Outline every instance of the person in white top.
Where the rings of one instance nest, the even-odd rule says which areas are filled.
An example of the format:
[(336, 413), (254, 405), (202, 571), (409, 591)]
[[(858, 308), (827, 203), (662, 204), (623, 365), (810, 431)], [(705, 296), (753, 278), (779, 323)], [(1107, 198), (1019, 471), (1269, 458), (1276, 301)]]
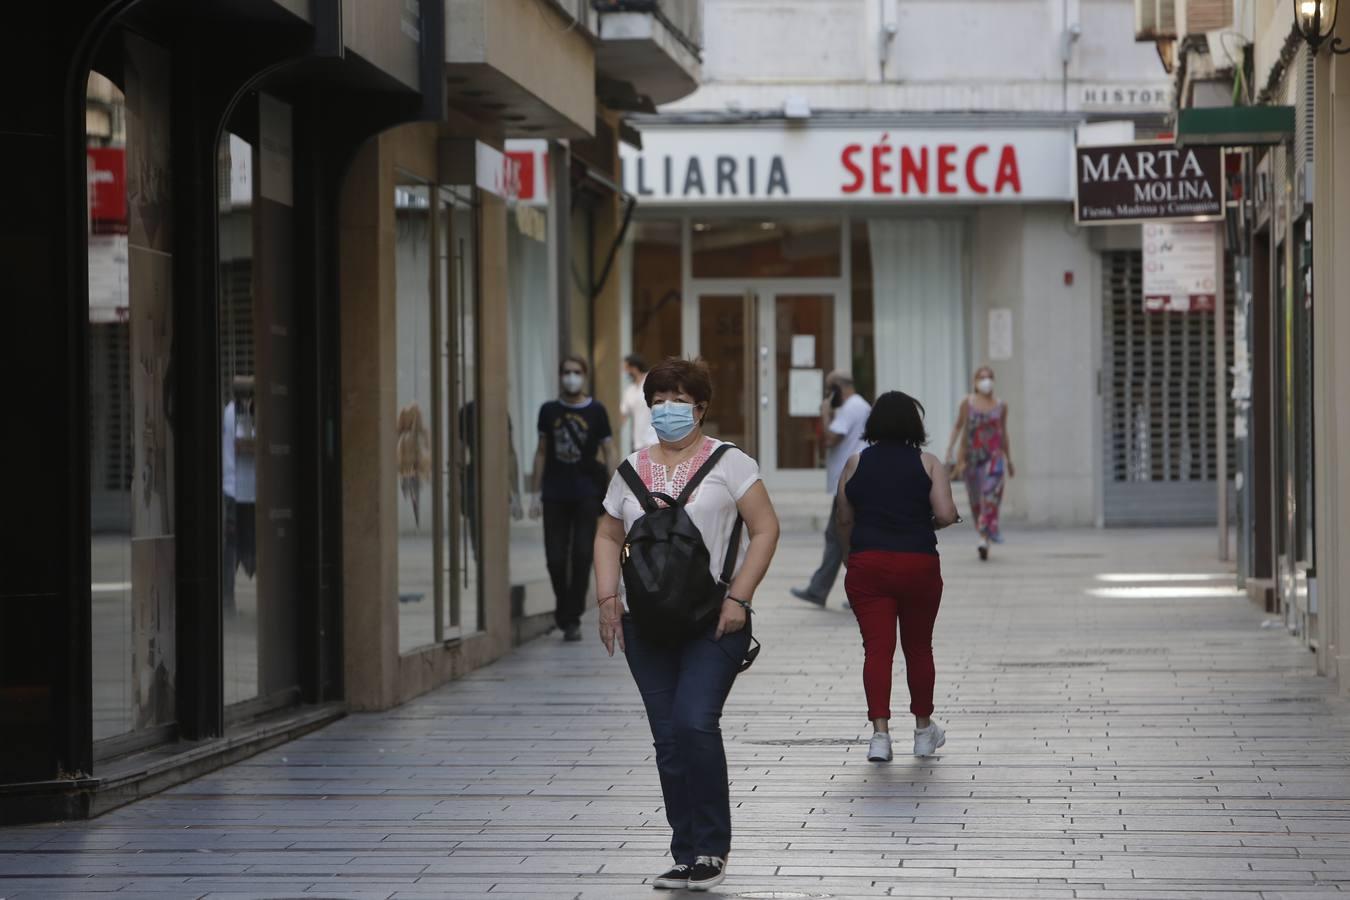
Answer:
[(222, 477), (224, 542), (222, 568), (222, 584), (224, 605), (227, 610), (234, 608), (236, 570), (242, 565), (248, 578), (254, 576), (256, 569), (255, 513), (256, 509), (256, 463), (255, 452), (256, 434), (253, 402), (254, 384), (252, 376), (236, 376), (231, 384), (232, 396), (222, 413)]
[(806, 588), (792, 588), (793, 596), (823, 608), (836, 580), (844, 558), (837, 532), (837, 495), (840, 478), (847, 460), (864, 448), (863, 434), (872, 406), (857, 392), (851, 374), (834, 370), (826, 379), (826, 395), (821, 408), (821, 418), (827, 447), (826, 466), (826, 488), (833, 500), (824, 535), (824, 551), (821, 563)]
[[(726, 756), (719, 724), (724, 703), (750, 646), (749, 614), (753, 595), (769, 568), (779, 537), (778, 520), (755, 461), (739, 449), (726, 450), (683, 507), (711, 552), (711, 575), (719, 577), (738, 516), (744, 521), (746, 533), (719, 619), (703, 635), (673, 646), (646, 640), (627, 614), (620, 574), (626, 535), (643, 513), (641, 503), (620, 474), (610, 481), (594, 551), (600, 637), (611, 657), (616, 645), (623, 651), (644, 702), (652, 734), (667, 818), (673, 832), (671, 846), (674, 866), (654, 880), (655, 888), (706, 890), (723, 881), (732, 833)], [(644, 384), (659, 444), (631, 455), (628, 460), (649, 491), (677, 496), (723, 442), (704, 435), (702, 425), (712, 398), (712, 381), (706, 364), (671, 358), (653, 367)]]
[(637, 354), (631, 354), (624, 359), (625, 371), (631, 383), (625, 388), (620, 406), (621, 426), (631, 423), (631, 446), (633, 451), (645, 449), (654, 445), (659, 441), (651, 424), (651, 411), (647, 403), (643, 387), (648, 369), (645, 359)]

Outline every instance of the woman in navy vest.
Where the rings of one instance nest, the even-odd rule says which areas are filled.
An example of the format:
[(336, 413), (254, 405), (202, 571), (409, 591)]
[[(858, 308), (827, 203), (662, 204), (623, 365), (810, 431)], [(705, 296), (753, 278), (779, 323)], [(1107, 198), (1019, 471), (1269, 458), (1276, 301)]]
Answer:
[(868, 419), (863, 438), (870, 446), (848, 459), (840, 481), (838, 497), (838, 528), (848, 567), (845, 585), (851, 608), (858, 621), (864, 645), (864, 688), (874, 732), (869, 745), (868, 760), (888, 762), (892, 757), (889, 729), (892, 668), (898, 627), (915, 721), (914, 756), (932, 756), (946, 741), (943, 727), (932, 719), (935, 676), (932, 635), (943, 588), (935, 531), (960, 521), (944, 464), (935, 456), (920, 449), (927, 443), (923, 405), (909, 395), (893, 390), (878, 398)]

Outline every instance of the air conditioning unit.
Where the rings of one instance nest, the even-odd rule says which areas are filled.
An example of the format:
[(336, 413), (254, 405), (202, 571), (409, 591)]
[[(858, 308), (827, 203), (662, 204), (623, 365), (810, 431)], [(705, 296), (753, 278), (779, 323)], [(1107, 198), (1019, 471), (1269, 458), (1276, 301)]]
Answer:
[(1135, 0), (1135, 35), (1137, 41), (1152, 41), (1173, 39), (1177, 38), (1177, 27), (1176, 0)]

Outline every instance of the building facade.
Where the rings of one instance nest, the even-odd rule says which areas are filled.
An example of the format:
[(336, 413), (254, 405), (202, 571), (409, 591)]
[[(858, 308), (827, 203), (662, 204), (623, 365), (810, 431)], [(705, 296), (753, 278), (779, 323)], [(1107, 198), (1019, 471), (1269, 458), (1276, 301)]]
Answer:
[[(1214, 366), (1201, 355), (1213, 342), (1212, 319), (1148, 317), (1141, 308), (1139, 228), (1078, 228), (1073, 221), (1072, 157), (1081, 125), (1115, 120), (1143, 140), (1163, 132), (1173, 88), (1151, 48), (1133, 43), (1131, 2), (1012, 2), (961, 10), (948, 3), (909, 0), (760, 3), (749, 0), (708, 0), (703, 86), (656, 117), (639, 117), (643, 148), (624, 148), (625, 186), (639, 201), (626, 262), (626, 331), (633, 348), (647, 357), (696, 353), (716, 362), (719, 400), (712, 415), (718, 433), (754, 449), (775, 487), (817, 488), (824, 450), (816, 419), (822, 377), (832, 368), (851, 369), (866, 396), (900, 387), (926, 402), (932, 450), (942, 455), (974, 368), (991, 363), (1010, 410), (1016, 476), (1008, 485), (1004, 510), (1010, 518), (1046, 525), (1204, 523), (1215, 516)], [(1172, 404), (1163, 388), (1164, 370), (1179, 383), (1185, 400)]]
[[(574, 187), (595, 181), (583, 159), (616, 159), (622, 115), (692, 91), (698, 74), (697, 44), (674, 24), (698, 22), (683, 3), (639, 10), (581, 0), (372, 0), (359, 3), (250, 0), (188, 5), (152, 0), (93, 0), (72, 4), (17, 4), (3, 13), (6, 74), (32, 89), (0, 113), (0, 145), (27, 175), (0, 217), (0, 258), (21, 315), (4, 354), (12, 379), (29, 383), (14, 409), (30, 439), (10, 443), (8, 461), (27, 476), (15, 494), (0, 596), (0, 728), (0, 822), (91, 815), (315, 728), (350, 709), (385, 709), (484, 663), (543, 628), (542, 538), (512, 521), (523, 481), (513, 442), (533, 427), (510, 414), (555, 389), (547, 361), (575, 345), (557, 335), (575, 305), (565, 274), (573, 258), (601, 258), (623, 210), (619, 193), (598, 194), (582, 227), (566, 220)], [(546, 202), (523, 201), (515, 139), (529, 139)], [(543, 279), (512, 280), (533, 265)]]
[[(1350, 581), (1341, 526), (1350, 507), (1350, 472), (1341, 461), (1347, 435), (1338, 413), (1350, 392), (1350, 377), (1340, 351), (1350, 320), (1344, 313), (1350, 276), (1345, 270), (1346, 129), (1350, 66), (1327, 49), (1350, 25), (1326, 4), (1234, 3), (1223, 0), (1179, 0), (1173, 8), (1139, 2), (1140, 39), (1154, 42), (1177, 87), (1177, 117), (1198, 109), (1232, 109), (1232, 121), (1277, 121), (1284, 125), (1272, 133), (1239, 133), (1228, 144), (1229, 170), (1240, 174), (1230, 198), (1227, 243), (1234, 265), (1238, 327), (1233, 347), (1234, 397), (1239, 445), (1237, 569), (1254, 601), (1281, 617), (1290, 632), (1317, 654), (1319, 669), (1346, 689), (1350, 682), (1345, 648), (1350, 644), (1350, 613), (1343, 598)], [(1307, 40), (1297, 25), (1295, 11), (1317, 7), (1326, 26), (1319, 46)]]

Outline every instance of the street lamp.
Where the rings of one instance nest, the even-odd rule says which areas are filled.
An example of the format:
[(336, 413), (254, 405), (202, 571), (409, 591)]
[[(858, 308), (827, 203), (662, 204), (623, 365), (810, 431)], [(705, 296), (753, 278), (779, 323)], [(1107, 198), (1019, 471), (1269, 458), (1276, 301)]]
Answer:
[(1342, 41), (1341, 37), (1331, 37), (1335, 28), (1338, 11), (1337, 0), (1293, 0), (1294, 4), (1296, 25), (1300, 33), (1309, 46), (1311, 52), (1315, 55), (1323, 42), (1331, 38), (1330, 47), (1333, 53), (1340, 54), (1350, 53), (1350, 48), (1341, 48)]

